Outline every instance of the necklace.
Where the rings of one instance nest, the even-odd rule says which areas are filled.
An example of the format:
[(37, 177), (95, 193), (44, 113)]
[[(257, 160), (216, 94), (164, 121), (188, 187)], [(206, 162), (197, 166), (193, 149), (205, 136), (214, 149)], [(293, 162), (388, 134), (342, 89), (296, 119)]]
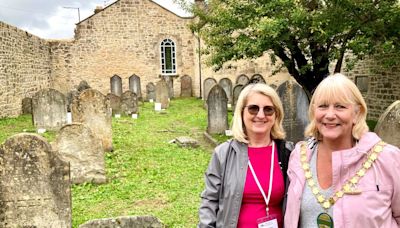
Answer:
[(313, 181), (312, 173), (310, 170), (310, 165), (307, 160), (306, 147), (306, 143), (301, 144), (301, 152), (300, 154), (301, 164), (305, 174), (306, 181), (312, 192), (316, 198), (318, 203), (319, 203), (325, 211), (335, 204), (336, 201), (343, 197), (344, 194), (354, 195), (355, 194), (361, 194), (361, 191), (357, 190), (356, 187), (360, 179), (362, 178), (378, 157), (378, 155), (383, 149), (383, 147), (387, 144), (381, 140), (372, 148), (368, 154), (366, 159), (360, 168), (353, 177), (349, 178), (345, 183), (340, 190), (336, 191), (330, 198), (326, 198), (321, 194), (320, 190), (314, 180)]

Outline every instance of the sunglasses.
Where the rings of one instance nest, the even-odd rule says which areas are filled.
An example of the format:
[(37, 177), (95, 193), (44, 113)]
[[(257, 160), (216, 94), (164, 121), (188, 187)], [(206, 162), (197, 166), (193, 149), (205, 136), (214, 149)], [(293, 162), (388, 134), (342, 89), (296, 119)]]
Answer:
[[(253, 115), (257, 115), (260, 109), (261, 108), (257, 105), (249, 105), (244, 107), (248, 109), (249, 114)], [(272, 106), (264, 106), (263, 108), (263, 112), (265, 116), (272, 116), (275, 112), (275, 108)]]

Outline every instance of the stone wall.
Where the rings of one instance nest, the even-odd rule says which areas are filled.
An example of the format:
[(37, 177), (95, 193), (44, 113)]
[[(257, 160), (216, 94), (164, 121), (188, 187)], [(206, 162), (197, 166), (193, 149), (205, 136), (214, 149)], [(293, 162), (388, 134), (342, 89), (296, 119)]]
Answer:
[(51, 83), (50, 56), (50, 49), (47, 41), (26, 32), (10, 25), (0, 22), (0, 109), (0, 118), (7, 117), (14, 117), (22, 114), (21, 105), (23, 97), (30, 97), (39, 90), (45, 88), (49, 88)]
[(135, 74), (141, 78), (142, 93), (144, 93), (147, 83), (158, 81), (161, 73), (160, 56), (160, 45), (163, 40), (168, 38), (174, 41), (176, 46), (177, 74), (174, 79), (175, 96), (179, 96), (180, 86), (178, 78), (186, 74), (192, 77), (196, 82), (195, 67), (196, 39), (187, 26), (191, 19), (179, 17), (155, 3), (149, 0), (134, 1), (130, 0), (120, 0), (82, 21), (76, 27), (74, 40), (67, 43), (52, 42), (54, 80), (54, 87), (65, 93), (76, 85), (82, 80), (86, 80), (90, 86), (105, 94), (110, 92), (110, 78), (116, 74), (122, 78), (123, 91), (128, 90), (129, 82), (129, 77)]
[(400, 100), (400, 65), (388, 68), (383, 67), (382, 65), (378, 64), (376, 59), (368, 58), (368, 59), (358, 62), (350, 72), (344, 72), (344, 74), (352, 79), (358, 86), (361, 90), (364, 98), (368, 106), (368, 114), (367, 118), (373, 120), (378, 120), (380, 115), (384, 112), (386, 108), (392, 104), (395, 100)]

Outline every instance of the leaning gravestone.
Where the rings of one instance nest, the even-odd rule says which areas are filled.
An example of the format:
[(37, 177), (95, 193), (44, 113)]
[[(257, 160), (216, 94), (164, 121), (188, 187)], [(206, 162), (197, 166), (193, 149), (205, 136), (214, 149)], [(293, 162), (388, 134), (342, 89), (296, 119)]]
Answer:
[(118, 96), (114, 94), (110, 93), (109, 92), (106, 96), (107, 99), (109, 99), (111, 108), (112, 110), (112, 115), (121, 114), (121, 97)]
[(138, 99), (137, 95), (133, 92), (129, 90), (123, 93), (121, 99), (121, 110), (123, 114), (131, 116), (133, 114), (137, 114), (138, 112)]
[(397, 100), (388, 107), (385, 111), (380, 117), (374, 131), (377, 134), (386, 142), (394, 145), (400, 148), (400, 100)]
[(152, 100), (154, 101), (156, 97), (155, 91), (156, 89), (154, 83), (151, 82), (146, 85), (147, 99), (148, 101)]
[(88, 126), (101, 140), (105, 151), (113, 151), (112, 142), (112, 127), (111, 129), (112, 114), (110, 104), (110, 102), (103, 94), (96, 90), (92, 89), (87, 89), (82, 92), (77, 99), (73, 101), (72, 108), (72, 118), (74, 122), (82, 123)]
[(166, 226), (157, 218), (153, 216), (120, 216), (122, 217), (111, 218), (97, 219), (89, 221), (79, 226), (79, 228), (162, 228)]
[(192, 95), (192, 80), (190, 76), (186, 75), (181, 78), (181, 97), (191, 97)]
[(22, 114), (32, 114), (32, 98), (28, 97), (26, 97), (22, 99)]
[(141, 86), (140, 77), (134, 74), (129, 79), (129, 90), (136, 94), (136, 95), (139, 100), (139, 101), (143, 101), (141, 90)]
[(38, 135), (34, 134), (21, 133), (8, 138), (0, 147), (0, 227), (54, 227), (67, 228), (71, 227), (71, 209), (69, 165), (58, 158), (44, 138)]
[(206, 101), (208, 97), (208, 95), (211, 89), (217, 84), (218, 84), (216, 80), (213, 78), (208, 78), (204, 80), (203, 84), (204, 94), (203, 99)]
[(251, 84), (258, 83), (264, 83), (264, 84), (266, 83), (262, 75), (258, 74), (254, 74), (250, 79), (248, 83), (253, 83)]
[(168, 94), (169, 98), (173, 98), (174, 96), (173, 81), (173, 77), (169, 76), (165, 76), (162, 78), (164, 78), (167, 85), (168, 90)]
[(168, 108), (169, 106), (169, 102), (168, 97), (169, 99), (168, 92), (168, 86), (164, 79), (161, 79), (156, 85), (156, 101), (157, 103), (161, 103), (161, 108), (164, 109)]
[(232, 104), (232, 83), (230, 79), (228, 78), (222, 78), (219, 82), (219, 84), (224, 90), (226, 94), (228, 99), (228, 103), (231, 104)]
[(43, 89), (34, 94), (32, 100), (32, 104), (33, 120), (34, 126), (38, 129), (42, 128), (49, 130), (59, 130), (62, 126), (66, 124), (67, 120), (67, 112), (66, 97), (60, 92), (54, 89)]
[(208, 112), (208, 121), (207, 132), (210, 134), (223, 134), (228, 127), (227, 104), (228, 100), (225, 92), (223, 88), (219, 85), (215, 85), (211, 90), (208, 96), (207, 102)]
[(249, 82), (249, 78), (244, 74), (242, 74), (238, 76), (235, 83), (237, 84), (235, 85), (242, 84), (240, 85), (245, 85)]
[(110, 78), (110, 83), (111, 93), (117, 95), (117, 96), (121, 96), (122, 94), (122, 81), (121, 77), (117, 76), (119, 75), (115, 75)]
[(74, 124), (69, 124), (62, 127), (57, 135), (55, 142), (55, 147), (58, 152), (60, 158), (66, 162), (70, 162), (71, 182), (77, 184), (86, 182), (99, 183), (106, 183), (105, 169), (104, 152), (101, 141), (89, 128), (82, 124), (78, 123), (72, 123)]
[(305, 92), (300, 85), (293, 81), (289, 80), (280, 85), (277, 90), (278, 93), (283, 105), (284, 113), (283, 126), (287, 134), (286, 139), (293, 142), (297, 142), (304, 139), (304, 131), (309, 122), (308, 119), (308, 115), (309, 101), (307, 96)]
[(244, 85), (240, 84), (238, 84), (234, 86), (233, 91), (233, 108), (234, 106), (233, 110), (235, 110), (236, 104), (239, 96), (244, 87)]

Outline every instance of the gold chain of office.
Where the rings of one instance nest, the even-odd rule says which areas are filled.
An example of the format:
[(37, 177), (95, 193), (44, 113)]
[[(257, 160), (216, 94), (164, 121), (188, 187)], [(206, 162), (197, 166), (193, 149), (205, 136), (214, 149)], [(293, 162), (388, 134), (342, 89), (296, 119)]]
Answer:
[(345, 194), (353, 195), (362, 193), (355, 189), (360, 179), (364, 176), (367, 171), (377, 159), (379, 154), (383, 149), (386, 143), (382, 141), (380, 141), (371, 149), (365, 161), (360, 168), (353, 177), (348, 179), (342, 187), (341, 189), (336, 192), (329, 198), (325, 198), (321, 193), (312, 176), (312, 172), (310, 170), (310, 165), (307, 161), (306, 147), (306, 143), (301, 144), (301, 164), (304, 171), (307, 183), (318, 202), (324, 209), (328, 209), (335, 204), (336, 201), (343, 197), (344, 193)]

